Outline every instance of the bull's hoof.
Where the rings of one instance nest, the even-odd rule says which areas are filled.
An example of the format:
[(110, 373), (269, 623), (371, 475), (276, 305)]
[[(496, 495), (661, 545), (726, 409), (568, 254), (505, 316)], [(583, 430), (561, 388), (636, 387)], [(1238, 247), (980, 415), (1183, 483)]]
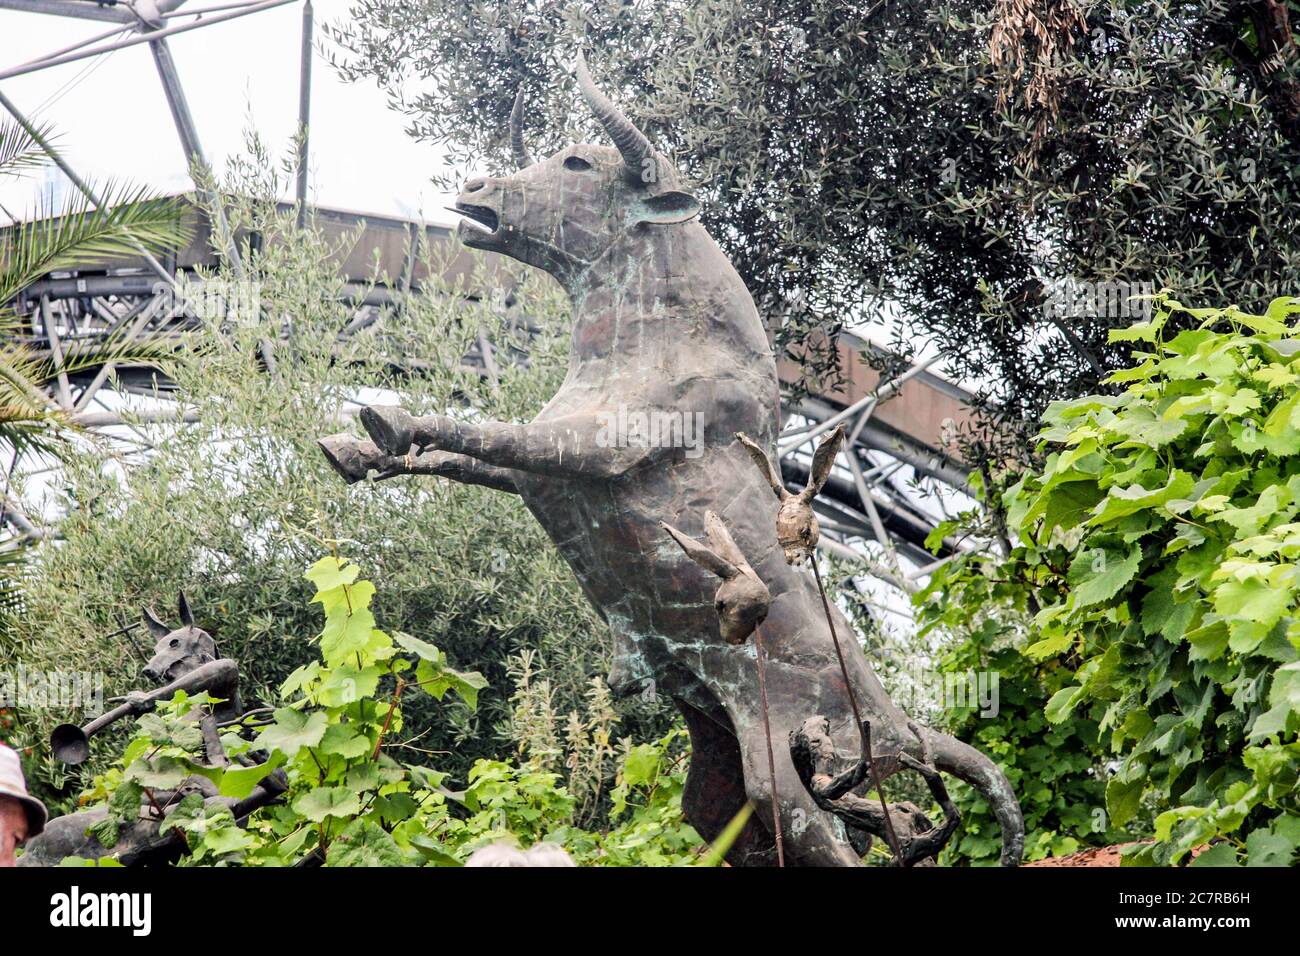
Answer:
[(371, 468), (376, 467), (380, 456), (379, 449), (371, 442), (364, 442), (349, 434), (341, 433), (318, 439), (318, 445), (329, 463), (340, 476), (350, 485), (366, 478)]
[(379, 448), (390, 455), (401, 456), (410, 452), (414, 438), (414, 418), (403, 409), (397, 406), (367, 406), (361, 410), (360, 417), (363, 426)]

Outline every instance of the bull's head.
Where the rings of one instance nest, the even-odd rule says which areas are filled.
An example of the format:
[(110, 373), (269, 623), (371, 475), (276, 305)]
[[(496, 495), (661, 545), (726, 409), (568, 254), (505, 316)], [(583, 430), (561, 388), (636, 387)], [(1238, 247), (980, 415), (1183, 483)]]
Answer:
[(165, 624), (147, 606), (143, 612), (145, 622), (156, 641), (154, 655), (144, 668), (145, 676), (159, 685), (166, 685), (204, 664), (217, 659), (217, 649), (214, 640), (207, 632), (194, 626), (191, 612), (185, 596), (182, 591), (177, 602), (181, 624), (180, 628), (172, 628)]
[(454, 209), (467, 218), (460, 223), (457, 236), (468, 246), (501, 253), (542, 269), (564, 281), (580, 274), (632, 230), (645, 230), (690, 220), (699, 212), (699, 201), (679, 187), (678, 175), (667, 159), (654, 150), (646, 136), (596, 87), (580, 53), (577, 66), (577, 80), (589, 108), (616, 145), (612, 147), (576, 143), (542, 161), (534, 162), (522, 140), (523, 90), (518, 90), (510, 118), (511, 146), (518, 170), (509, 176), (473, 178), (466, 183)]

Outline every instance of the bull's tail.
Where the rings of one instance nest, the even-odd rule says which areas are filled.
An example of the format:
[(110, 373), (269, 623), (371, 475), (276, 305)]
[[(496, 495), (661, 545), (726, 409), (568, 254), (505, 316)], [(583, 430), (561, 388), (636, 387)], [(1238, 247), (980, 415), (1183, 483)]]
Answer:
[(951, 774), (971, 786), (986, 799), (999, 823), (1002, 839), (1002, 850), (1000, 862), (1001, 866), (1017, 866), (1021, 861), (1024, 842), (1024, 822), (1018, 801), (1005, 775), (989, 758), (974, 748), (946, 734), (927, 728), (919, 728), (924, 735), (935, 766), (941, 771)]

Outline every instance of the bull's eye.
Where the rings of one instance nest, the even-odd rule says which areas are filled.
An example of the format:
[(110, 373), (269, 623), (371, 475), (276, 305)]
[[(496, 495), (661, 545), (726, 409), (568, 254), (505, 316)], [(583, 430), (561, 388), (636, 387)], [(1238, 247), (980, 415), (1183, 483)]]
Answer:
[(580, 157), (575, 155), (565, 159), (563, 164), (566, 169), (577, 172), (588, 171), (592, 169), (592, 165), (588, 162)]
[(180, 643), (178, 639), (172, 639), (169, 643), (169, 647), (173, 648), (178, 647)]

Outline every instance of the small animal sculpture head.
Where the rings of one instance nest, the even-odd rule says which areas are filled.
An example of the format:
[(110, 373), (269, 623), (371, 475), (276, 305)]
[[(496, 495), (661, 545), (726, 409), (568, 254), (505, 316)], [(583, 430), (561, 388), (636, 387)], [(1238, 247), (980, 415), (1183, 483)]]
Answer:
[(732, 538), (721, 518), (712, 510), (705, 514), (707, 545), (664, 523), (660, 523), (690, 558), (702, 567), (723, 579), (715, 595), (715, 609), (718, 615), (721, 635), (728, 644), (738, 645), (743, 643), (766, 617), (771, 599), (770, 592), (752, 568)]
[(789, 736), (789, 745), (792, 762), (801, 781), (808, 787), (814, 775), (820, 773), (829, 773), (836, 754), (830, 734), (829, 720), (822, 716), (813, 716), (804, 721), (801, 727), (791, 732)]
[(184, 592), (179, 592), (178, 609), (181, 626), (174, 629), (165, 624), (147, 607), (143, 609), (144, 620), (150, 632), (157, 640), (153, 657), (144, 668), (144, 676), (160, 685), (168, 684), (202, 665), (218, 659), (216, 644), (207, 632), (194, 626), (191, 612)]
[(480, 176), (467, 181), (453, 208), (466, 218), (458, 226), (458, 236), (467, 246), (501, 253), (544, 270), (563, 281), (582, 274), (618, 241), (644, 246), (652, 230), (687, 222), (699, 213), (699, 201), (682, 189), (675, 169), (623, 112), (596, 87), (580, 53), (577, 65), (577, 81), (587, 105), (615, 146), (573, 144), (546, 159), (535, 161), (525, 146), (522, 128), (524, 114), (523, 89), (518, 90), (510, 118), (510, 140), (517, 171), (506, 176)]
[(807, 484), (801, 492), (793, 494), (785, 488), (779, 471), (759, 445), (742, 433), (736, 433), (736, 438), (746, 449), (780, 501), (776, 524), (777, 538), (788, 564), (800, 565), (812, 556), (820, 535), (819, 526), (811, 504), (829, 478), (835, 459), (845, 435), (844, 428), (840, 425), (823, 439), (816, 450)]

